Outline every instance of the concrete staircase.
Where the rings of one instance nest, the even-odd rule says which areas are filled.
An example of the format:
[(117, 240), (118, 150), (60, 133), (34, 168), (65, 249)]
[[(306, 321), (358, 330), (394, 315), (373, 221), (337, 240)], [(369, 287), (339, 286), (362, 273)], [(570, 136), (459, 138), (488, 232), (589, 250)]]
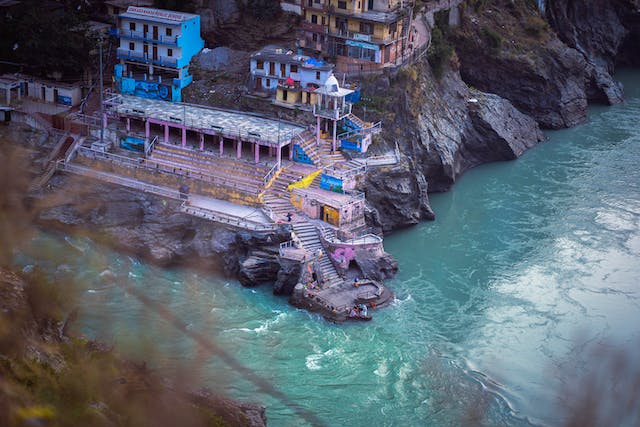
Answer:
[[(312, 253), (316, 253), (318, 249), (324, 250), (323, 248), (315, 226), (311, 222), (305, 221), (300, 221), (292, 223), (294, 233), (300, 241), (303, 248)], [(320, 286), (324, 289), (336, 286), (342, 284), (343, 280), (339, 275), (329, 258), (328, 254), (325, 253), (317, 262), (324, 282)]]
[(315, 136), (311, 131), (305, 130), (296, 141), (295, 143), (299, 145), (300, 147), (316, 166), (320, 166), (321, 161), (320, 156), (318, 152), (316, 143)]
[(269, 165), (257, 164), (238, 159), (217, 156), (206, 152), (202, 152), (175, 145), (158, 143), (149, 159), (170, 167), (174, 167), (191, 172), (195, 176), (202, 175), (209, 178), (219, 185), (243, 191), (254, 195), (260, 193), (265, 187), (264, 179), (269, 170)]
[(287, 221), (286, 216), (288, 212), (295, 212), (295, 207), (290, 203), (289, 195), (287, 188), (291, 183), (297, 181), (301, 175), (283, 168), (271, 182), (269, 186), (262, 194), (262, 202), (271, 212), (275, 221)]
[[(355, 125), (356, 128), (363, 129), (367, 127), (366, 123), (354, 114), (352, 113), (345, 117)], [(359, 129), (355, 129), (353, 130), (357, 130)]]

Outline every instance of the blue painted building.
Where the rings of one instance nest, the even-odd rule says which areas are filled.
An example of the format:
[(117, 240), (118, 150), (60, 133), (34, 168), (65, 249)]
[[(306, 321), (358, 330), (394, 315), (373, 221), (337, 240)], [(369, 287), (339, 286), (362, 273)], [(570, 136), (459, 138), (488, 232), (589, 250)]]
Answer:
[(119, 39), (119, 46), (117, 50), (117, 58), (121, 61), (115, 66), (114, 77), (119, 93), (134, 95), (154, 99), (159, 99), (177, 102), (182, 100), (181, 90), (193, 81), (189, 71), (189, 65), (192, 57), (198, 54), (204, 46), (204, 42), (200, 35), (200, 15), (151, 8), (130, 6), (127, 11), (119, 15), (116, 34)]

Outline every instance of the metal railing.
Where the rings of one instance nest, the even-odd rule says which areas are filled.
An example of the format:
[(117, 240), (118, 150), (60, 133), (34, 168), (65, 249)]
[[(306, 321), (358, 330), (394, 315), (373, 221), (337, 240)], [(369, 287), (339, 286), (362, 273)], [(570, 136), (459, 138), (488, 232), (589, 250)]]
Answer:
[(156, 64), (157, 65), (164, 66), (177, 67), (177, 58), (173, 57), (163, 56), (159, 56), (155, 57), (151, 56), (147, 53), (135, 51), (130, 50), (122, 48), (117, 48), (117, 59), (127, 59)]
[(213, 175), (208, 175), (182, 166), (178, 166), (165, 162), (142, 158), (131, 158), (103, 152), (86, 147), (79, 147), (77, 151), (81, 155), (90, 158), (110, 161), (118, 164), (122, 166), (137, 169), (143, 169), (151, 171), (159, 171), (178, 176), (195, 179), (214, 185), (218, 185), (238, 190), (251, 195), (257, 196), (261, 193), (262, 189), (257, 189), (253, 186), (248, 185), (244, 185), (234, 180), (230, 180)]
[(325, 173), (333, 177), (341, 179), (357, 176), (366, 173), (367, 164), (362, 164), (358, 166), (353, 166), (348, 169), (339, 169), (332, 165), (324, 169)]
[(346, 105), (340, 108), (334, 109), (323, 108), (320, 105), (314, 104), (313, 109), (313, 113), (331, 119), (338, 120), (345, 116), (351, 114), (351, 104), (347, 103)]
[(120, 28), (116, 28), (116, 36), (132, 39), (143, 40), (152, 42), (156, 43), (176, 45), (180, 36), (172, 36), (160, 35), (159, 33), (157, 37), (153, 37), (153, 32), (133, 31)]
[(221, 212), (213, 211), (203, 208), (190, 205), (188, 201), (182, 203), (180, 208), (182, 212), (198, 217), (206, 219), (223, 224), (254, 231), (269, 232), (275, 231), (278, 227), (274, 224), (267, 224), (251, 221), (244, 218), (235, 216)]
[(358, 136), (368, 134), (376, 134), (381, 132), (382, 128), (382, 120), (371, 125), (357, 130), (340, 133), (337, 137), (339, 139), (346, 139), (354, 135)]
[(157, 186), (140, 181), (126, 178), (116, 175), (99, 171), (86, 167), (60, 161), (57, 161), (57, 169), (62, 171), (69, 172), (85, 176), (107, 182), (120, 185), (150, 193), (178, 200), (181, 198), (178, 190), (173, 190), (165, 187)]
[(148, 145), (145, 150), (145, 156), (148, 156), (152, 153), (155, 146), (158, 141), (158, 136), (155, 136), (152, 140)]
[(280, 163), (276, 163), (267, 174), (263, 177), (263, 182), (265, 185), (268, 184), (275, 175), (280, 168)]

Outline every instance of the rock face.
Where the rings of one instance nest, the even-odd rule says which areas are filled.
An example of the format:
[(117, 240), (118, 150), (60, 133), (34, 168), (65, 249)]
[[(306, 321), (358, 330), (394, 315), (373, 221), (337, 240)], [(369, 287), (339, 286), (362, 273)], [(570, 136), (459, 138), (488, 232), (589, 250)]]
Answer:
[(554, 30), (565, 44), (581, 53), (587, 61), (588, 80), (587, 85), (589, 100), (606, 103), (616, 103), (622, 100), (621, 89), (612, 77), (617, 62), (626, 65), (637, 65), (640, 61), (638, 54), (640, 50), (640, 13), (637, 1), (614, 0), (586, 0), (578, 3), (567, 0), (554, 0), (546, 5), (546, 16)]
[(176, 202), (167, 201), (151, 195), (89, 180), (89, 184), (78, 183), (77, 177), (55, 176), (51, 182), (52, 188), (40, 202), (39, 223), (50, 228), (75, 231), (84, 230), (113, 247), (129, 252), (163, 266), (185, 265), (204, 270), (218, 271), (228, 276), (238, 277), (243, 285), (252, 286), (276, 280), (279, 266), (276, 259), (280, 243), (290, 239), (290, 230), (285, 226), (278, 232), (270, 234), (257, 234), (225, 228), (211, 222), (179, 213)]
[[(372, 169), (368, 172), (364, 187), (370, 209), (367, 216), (370, 223), (387, 231), (415, 224), (422, 219), (434, 219), (434, 214), (429, 205), (427, 192), (447, 191), (458, 177), (468, 169), (487, 162), (515, 159), (527, 149), (543, 140), (543, 135), (534, 119), (518, 111), (509, 101), (498, 96), (469, 89), (455, 69), (447, 69), (440, 79), (434, 77), (428, 64), (424, 61), (413, 66), (410, 71), (391, 78), (393, 82), (386, 92), (390, 104), (383, 107), (390, 110), (379, 117), (385, 124), (382, 145), (391, 148), (390, 141), (398, 142), (401, 155), (400, 163), (392, 167)], [(375, 81), (368, 83), (373, 87), (384, 87), (387, 77), (382, 77), (383, 82)]]
[(519, 110), (534, 117), (542, 127), (554, 129), (573, 126), (585, 120), (587, 102), (615, 104), (623, 101), (622, 87), (613, 77), (616, 64), (637, 65), (640, 42), (640, 14), (637, 1), (617, 0), (588, 0), (580, 2), (562, 0), (545, 2), (545, 15), (541, 15), (534, 3), (523, 0), (499, 0), (489, 4), (483, 3), (467, 4), (461, 28), (452, 32), (456, 50), (461, 62), (461, 73), (464, 81), (484, 91), (495, 93), (510, 100)]
[[(460, 60), (462, 77), (465, 82), (484, 91), (497, 94), (509, 100), (521, 111), (534, 117), (542, 127), (554, 129), (573, 126), (586, 120), (587, 96), (587, 83), (592, 72), (586, 59), (581, 53), (560, 41), (539, 14), (534, 4), (521, 0), (512, 2), (498, 1), (486, 6), (467, 7), (461, 27), (453, 32), (451, 37)], [(619, 98), (613, 92), (611, 102), (619, 102)]]
[(280, 269), (277, 274), (277, 279), (274, 285), (274, 294), (279, 295), (291, 295), (296, 284), (299, 283), (302, 273), (302, 265), (298, 262), (281, 259), (280, 262)]
[(356, 250), (356, 259), (359, 267), (362, 272), (363, 276), (374, 280), (381, 281), (392, 278), (395, 276), (398, 270), (398, 262), (391, 256), (386, 253), (382, 256), (374, 258), (370, 257), (365, 250)]

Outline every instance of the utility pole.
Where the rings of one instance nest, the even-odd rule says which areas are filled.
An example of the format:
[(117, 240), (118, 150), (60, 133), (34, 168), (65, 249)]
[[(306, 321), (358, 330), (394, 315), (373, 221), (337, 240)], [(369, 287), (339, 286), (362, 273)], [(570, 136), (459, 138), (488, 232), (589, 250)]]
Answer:
[(100, 70), (99, 74), (100, 86), (100, 142), (102, 147), (104, 136), (104, 115), (103, 92), (103, 69), (102, 50), (102, 46), (103, 38), (102, 33), (99, 38), (99, 66)]

